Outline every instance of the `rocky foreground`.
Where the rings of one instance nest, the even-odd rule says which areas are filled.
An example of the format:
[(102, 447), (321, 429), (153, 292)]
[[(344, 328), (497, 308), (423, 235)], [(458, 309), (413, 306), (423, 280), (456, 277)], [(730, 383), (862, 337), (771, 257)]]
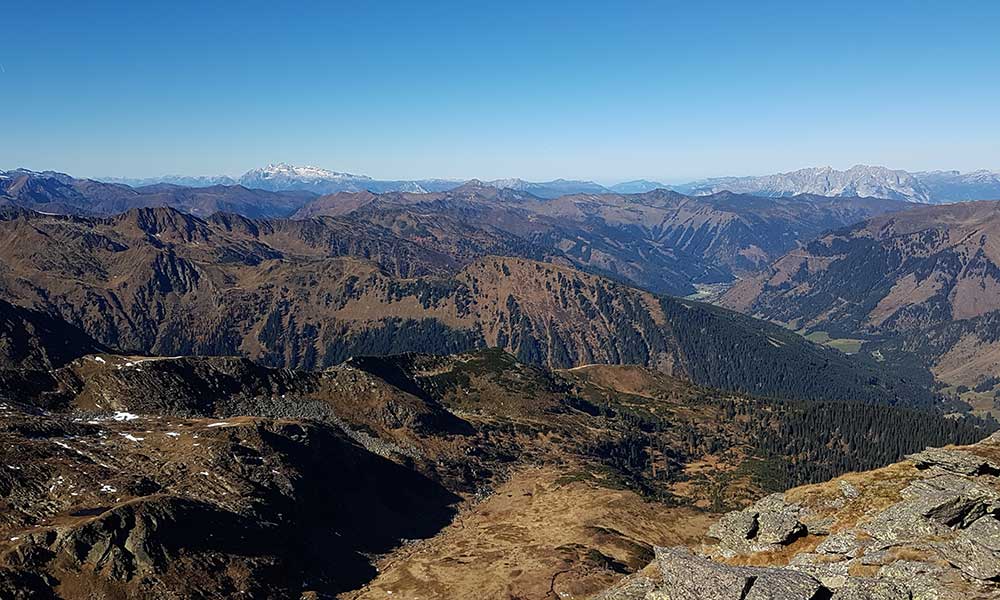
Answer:
[(975, 445), (957, 448), (928, 449), (889, 467), (859, 474), (849, 474), (826, 483), (795, 488), (783, 494), (767, 496), (750, 507), (723, 516), (708, 532), (716, 542), (693, 552), (685, 548), (657, 548), (655, 559), (648, 567), (598, 598), (602, 600), (813, 600), (818, 599), (851, 600), (881, 599), (888, 600), (974, 600), (1000, 598), (1000, 437), (997, 433)]

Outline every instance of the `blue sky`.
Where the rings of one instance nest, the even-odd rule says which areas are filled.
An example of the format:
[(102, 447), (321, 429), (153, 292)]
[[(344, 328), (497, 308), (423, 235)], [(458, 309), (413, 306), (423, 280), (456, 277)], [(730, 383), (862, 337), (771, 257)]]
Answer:
[(98, 3), (11, 2), (5, 9), (0, 55), (0, 168), (56, 169), (80, 176), (238, 173), (274, 161), (308, 164), (383, 178), (452, 177), (586, 178), (606, 182), (642, 177), (671, 182), (712, 175), (765, 173), (818, 165), (882, 164), (906, 170), (1000, 168), (1000, 2), (814, 2), (454, 3), (373, 1), (345, 3)]

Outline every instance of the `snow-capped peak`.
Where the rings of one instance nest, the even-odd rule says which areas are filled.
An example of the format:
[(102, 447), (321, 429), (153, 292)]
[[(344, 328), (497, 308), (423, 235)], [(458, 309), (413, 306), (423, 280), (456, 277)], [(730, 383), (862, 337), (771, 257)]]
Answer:
[(249, 170), (243, 178), (251, 177), (270, 180), (286, 178), (292, 178), (302, 180), (325, 180), (348, 179), (371, 179), (367, 176), (338, 172), (314, 166), (296, 166), (281, 162), (268, 164), (266, 167)]

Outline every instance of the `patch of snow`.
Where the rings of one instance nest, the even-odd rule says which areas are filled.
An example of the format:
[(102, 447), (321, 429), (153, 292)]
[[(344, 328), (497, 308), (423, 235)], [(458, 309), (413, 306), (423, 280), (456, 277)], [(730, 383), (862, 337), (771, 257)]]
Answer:
[(122, 433), (118, 434), (120, 435), (131, 441), (137, 442), (141, 442), (146, 438), (138, 437), (134, 436), (128, 433)]
[(139, 416), (135, 414), (123, 411), (119, 411), (114, 413), (111, 418), (116, 421), (131, 421), (139, 418)]
[(180, 436), (180, 434), (176, 432), (166, 432), (165, 435), (167, 436), (176, 438)]
[(217, 422), (209, 424), (205, 427), (211, 428), (218, 427), (229, 426), (232, 424), (227, 422), (221, 421), (222, 422)]
[(99, 491), (103, 493), (112, 493), (117, 492), (117, 489), (107, 484), (102, 484), (102, 485)]

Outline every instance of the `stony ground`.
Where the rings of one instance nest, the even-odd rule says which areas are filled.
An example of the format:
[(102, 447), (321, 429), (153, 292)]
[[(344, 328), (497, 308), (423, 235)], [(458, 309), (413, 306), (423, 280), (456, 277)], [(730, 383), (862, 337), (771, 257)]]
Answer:
[(755, 598), (861, 600), (986, 600), (1000, 597), (1000, 435), (996, 434), (977, 444), (959, 448), (930, 449), (910, 457), (906, 461), (871, 472), (846, 475), (824, 484), (806, 486), (768, 497), (743, 510), (724, 515), (707, 533), (716, 541), (694, 553), (684, 548), (657, 548), (655, 560), (644, 573), (631, 577), (600, 597), (604, 600), (739, 600)]

